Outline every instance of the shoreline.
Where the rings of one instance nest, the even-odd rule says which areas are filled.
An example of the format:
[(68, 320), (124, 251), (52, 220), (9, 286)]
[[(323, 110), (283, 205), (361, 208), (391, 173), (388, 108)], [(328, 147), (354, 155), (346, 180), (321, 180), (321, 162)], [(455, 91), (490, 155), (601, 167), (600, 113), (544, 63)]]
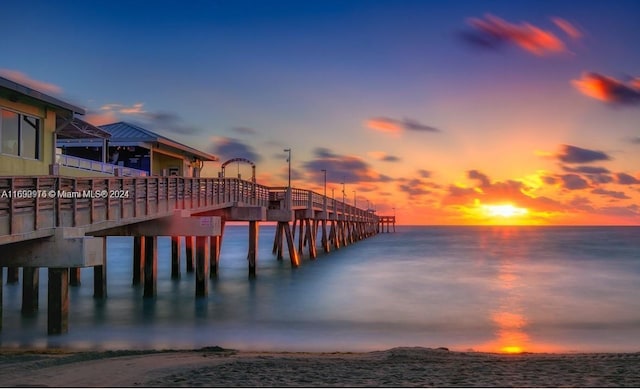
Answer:
[(280, 352), (235, 350), (218, 347), (207, 347), (193, 350), (138, 350), (92, 351), (13, 349), (0, 349), (0, 383), (6, 387), (133, 387), (137, 386), (152, 387), (350, 387), (356, 386), (383, 387), (640, 387), (640, 353), (522, 353), (514, 354), (450, 351), (445, 348), (403, 347), (371, 352)]

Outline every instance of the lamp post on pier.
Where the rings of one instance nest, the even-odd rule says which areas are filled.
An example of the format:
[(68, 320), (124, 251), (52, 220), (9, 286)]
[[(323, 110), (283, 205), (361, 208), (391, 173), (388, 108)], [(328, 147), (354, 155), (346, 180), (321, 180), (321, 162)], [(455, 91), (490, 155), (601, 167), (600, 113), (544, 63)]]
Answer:
[(356, 190), (352, 191), (354, 195), (354, 208), (357, 207), (356, 198), (356, 191), (354, 191)]
[(288, 152), (288, 156), (286, 161), (288, 162), (288, 176), (287, 197), (287, 203), (288, 209), (291, 209), (291, 148), (286, 148), (288, 149), (284, 149), (284, 152)]
[(326, 169), (321, 169), (321, 170), (324, 174), (324, 196), (326, 199), (326, 193), (327, 177), (327, 173)]

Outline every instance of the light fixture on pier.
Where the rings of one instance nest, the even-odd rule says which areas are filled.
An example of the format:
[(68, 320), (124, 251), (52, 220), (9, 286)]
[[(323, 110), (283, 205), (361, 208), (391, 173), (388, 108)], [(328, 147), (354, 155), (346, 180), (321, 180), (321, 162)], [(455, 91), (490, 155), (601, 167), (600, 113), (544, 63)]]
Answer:
[(288, 156), (286, 160), (288, 163), (288, 188), (292, 187), (291, 186), (291, 148), (283, 149), (285, 150), (283, 151), (288, 153)]

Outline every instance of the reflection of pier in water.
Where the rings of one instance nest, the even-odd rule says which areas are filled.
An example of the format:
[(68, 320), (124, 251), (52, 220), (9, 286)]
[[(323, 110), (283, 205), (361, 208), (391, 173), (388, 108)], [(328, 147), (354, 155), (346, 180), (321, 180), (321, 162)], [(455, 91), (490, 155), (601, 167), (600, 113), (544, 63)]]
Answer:
[[(106, 266), (106, 236), (134, 236), (133, 284), (143, 284), (144, 297), (153, 297), (156, 293), (157, 265), (157, 236), (171, 236), (172, 278), (180, 278), (181, 244), (185, 243), (186, 271), (196, 273), (195, 295), (200, 297), (208, 294), (208, 279), (217, 277), (224, 228), (227, 221), (243, 221), (249, 223), (248, 268), (250, 278), (256, 275), (259, 222), (277, 222), (273, 251), (281, 259), (286, 248), (292, 267), (298, 267), (305, 248), (311, 260), (317, 257), (318, 235), (321, 249), (327, 253), (383, 231), (392, 223), (395, 232), (395, 217), (380, 217), (371, 210), (364, 210), (308, 190), (283, 187), (266, 187), (251, 181), (227, 178), (146, 177), (75, 178), (59, 176), (34, 176), (30, 177), (0, 177), (0, 193), (15, 195), (0, 198), (0, 330), (2, 326), (2, 267), (7, 267), (7, 283), (18, 283), (19, 267), (23, 268), (23, 288), (22, 313), (31, 314), (38, 310), (38, 268), (48, 267), (48, 333), (53, 334), (67, 332), (69, 301), (68, 287), (79, 284), (81, 268), (92, 267), (94, 272), (94, 298), (107, 298)], [(296, 226), (298, 230), (298, 248), (295, 244)]]

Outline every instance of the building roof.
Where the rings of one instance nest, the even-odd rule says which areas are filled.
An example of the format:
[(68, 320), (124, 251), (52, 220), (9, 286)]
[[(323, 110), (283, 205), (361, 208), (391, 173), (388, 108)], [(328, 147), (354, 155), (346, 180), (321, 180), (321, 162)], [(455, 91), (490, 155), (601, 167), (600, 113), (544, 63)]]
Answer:
[[(57, 98), (50, 96), (8, 79), (0, 77), (0, 87), (11, 91), (9, 98), (10, 100), (14, 97), (12, 93), (22, 95), (39, 101), (58, 109), (62, 108), (73, 113), (82, 114), (86, 113), (85, 109), (63, 101)], [(19, 100), (20, 96), (16, 96), (15, 99)]]
[(146, 143), (156, 143), (161, 150), (163, 146), (171, 150), (182, 152), (184, 154), (189, 154), (203, 161), (218, 161), (217, 157), (208, 153), (195, 149), (136, 125), (125, 122), (119, 122), (100, 126), (99, 127), (111, 134), (110, 140), (110, 145), (118, 145), (126, 146), (127, 144)]
[(63, 118), (57, 117), (56, 123), (57, 133), (59, 138), (72, 138), (77, 139), (96, 138), (107, 139), (111, 137), (110, 133), (78, 118), (75, 118), (71, 121), (67, 121)]

